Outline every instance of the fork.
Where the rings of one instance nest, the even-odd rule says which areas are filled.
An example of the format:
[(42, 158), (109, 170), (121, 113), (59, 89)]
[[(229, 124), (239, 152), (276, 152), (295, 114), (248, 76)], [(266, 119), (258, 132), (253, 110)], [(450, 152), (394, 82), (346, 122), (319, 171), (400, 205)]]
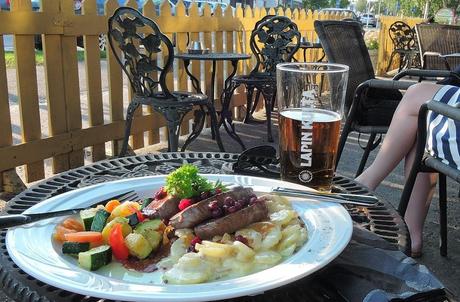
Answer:
[(57, 211), (44, 213), (26, 214), (14, 214), (10, 215), (0, 216), (0, 229), (14, 227), (38, 221), (44, 219), (57, 217), (61, 216), (77, 214), (82, 210), (102, 204), (104, 204), (113, 199), (117, 199), (120, 201), (134, 200), (138, 200), (139, 198), (136, 192), (132, 190), (116, 195), (86, 207), (71, 209)]

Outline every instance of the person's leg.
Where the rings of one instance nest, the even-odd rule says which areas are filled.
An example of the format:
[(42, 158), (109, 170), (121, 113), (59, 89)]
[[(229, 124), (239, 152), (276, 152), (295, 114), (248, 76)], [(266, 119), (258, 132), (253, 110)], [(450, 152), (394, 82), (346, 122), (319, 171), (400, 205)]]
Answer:
[(428, 83), (421, 83), (412, 86), (408, 89), (400, 103), (394, 115), (388, 131), (374, 162), (360, 175), (355, 180), (373, 190), (381, 183), (381, 182), (398, 164), (402, 159), (406, 157), (414, 145), (416, 137), (417, 123), (418, 113), (421, 105), (431, 99), (440, 87), (439, 85)]
[[(407, 225), (411, 239), (411, 246), (412, 256), (417, 257), (421, 255), (423, 236), (423, 227), (435, 189), (438, 175), (437, 173), (419, 173), (416, 179), (409, 201), (406, 213), (404, 219)], [(408, 177), (414, 161), (415, 153), (415, 145), (405, 159), (405, 164), (404, 166), (406, 179)]]

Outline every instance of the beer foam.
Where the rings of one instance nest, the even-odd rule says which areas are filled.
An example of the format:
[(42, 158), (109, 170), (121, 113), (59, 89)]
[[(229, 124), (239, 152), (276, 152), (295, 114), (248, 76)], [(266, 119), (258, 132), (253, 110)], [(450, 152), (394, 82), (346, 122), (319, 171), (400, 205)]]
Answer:
[(316, 109), (314, 108), (310, 109), (306, 109), (294, 108), (292, 109), (285, 110), (280, 113), (283, 117), (299, 121), (302, 121), (302, 114), (308, 113), (308, 115), (313, 117), (313, 122), (334, 122), (342, 119), (338, 113), (332, 111), (321, 109)]

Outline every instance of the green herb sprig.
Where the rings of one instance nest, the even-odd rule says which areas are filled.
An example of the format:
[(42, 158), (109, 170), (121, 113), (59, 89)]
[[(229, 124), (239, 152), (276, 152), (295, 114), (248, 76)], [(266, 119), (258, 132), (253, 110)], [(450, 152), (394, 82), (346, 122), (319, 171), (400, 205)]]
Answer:
[(195, 166), (190, 164), (186, 164), (181, 167), (177, 169), (166, 177), (166, 184), (165, 188), (168, 193), (179, 198), (190, 198), (198, 196), (204, 192), (210, 192), (214, 193), (216, 189), (220, 189), (222, 191), (227, 191), (227, 188), (219, 180), (215, 183), (210, 182), (204, 177), (198, 175), (198, 168)]

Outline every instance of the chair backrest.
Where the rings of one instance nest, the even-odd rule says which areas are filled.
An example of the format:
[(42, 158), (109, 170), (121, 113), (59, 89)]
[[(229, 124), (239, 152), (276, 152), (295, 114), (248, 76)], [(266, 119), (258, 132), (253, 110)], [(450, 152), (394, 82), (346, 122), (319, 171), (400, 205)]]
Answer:
[[(443, 60), (435, 56), (428, 56), (424, 58), (424, 54), (427, 52), (439, 53), (445, 55), (455, 53), (460, 53), (460, 26), (440, 24), (433, 23), (429, 24), (416, 24), (416, 30), (418, 38), (420, 54), (422, 61), (423, 68), (427, 69), (442, 70), (447, 69)], [(452, 69), (459, 65), (460, 65), (460, 58), (450, 58), (448, 59), (449, 64)]]
[(393, 43), (395, 50), (409, 50), (414, 49), (415, 45), (414, 31), (409, 25), (404, 22), (400, 21), (396, 21), (390, 26), (389, 31), (389, 36)]
[[(156, 23), (150, 19), (144, 16), (138, 11), (132, 8), (126, 7), (119, 7), (108, 20), (108, 39), (112, 50), (117, 60), (128, 77), (134, 91), (136, 95), (143, 96), (150, 96), (160, 87), (161, 93), (165, 98), (173, 98), (166, 85), (166, 75), (172, 66), (174, 57), (174, 52), (172, 43), (160, 30)], [(161, 66), (157, 63), (156, 54), (162, 51), (164, 64)], [(159, 77), (150, 75), (155, 72), (159, 72)]]
[(250, 48), (256, 58), (256, 64), (251, 73), (258, 72), (262, 72), (270, 74), (276, 74), (276, 64), (291, 61), (293, 56), (298, 49), (300, 44), (300, 33), (298, 30), (297, 25), (288, 18), (283, 16), (266, 16), (258, 21), (254, 29), (251, 34), (250, 41)]
[(430, 101), (428, 106), (429, 112), (427, 113), (426, 122), (427, 124), (423, 130), (427, 131), (426, 142), (426, 150), (429, 154), (445, 164), (456, 170), (460, 170), (460, 136), (457, 132), (460, 127), (460, 103), (459, 88), (455, 86), (451, 86), (447, 85), (442, 87), (435, 96), (434, 100)]
[(361, 30), (361, 26), (358, 22), (344, 21), (317, 21), (314, 22), (314, 26), (329, 62), (347, 65), (350, 67), (348, 81), (345, 103), (345, 112), (348, 112), (354, 97), (354, 93), (359, 84), (367, 80), (375, 78), (373, 67), (370, 58)]

